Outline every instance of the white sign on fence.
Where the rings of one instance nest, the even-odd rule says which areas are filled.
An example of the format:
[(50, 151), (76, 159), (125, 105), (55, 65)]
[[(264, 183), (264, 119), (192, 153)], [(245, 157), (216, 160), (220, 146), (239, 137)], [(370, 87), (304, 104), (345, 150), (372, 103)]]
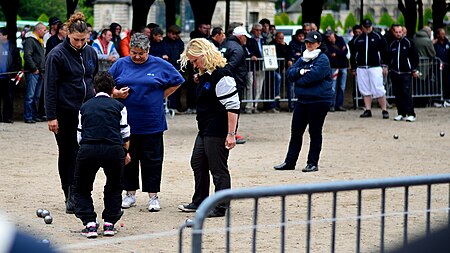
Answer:
[(264, 66), (266, 70), (276, 70), (278, 67), (276, 50), (275, 45), (263, 45), (263, 52)]

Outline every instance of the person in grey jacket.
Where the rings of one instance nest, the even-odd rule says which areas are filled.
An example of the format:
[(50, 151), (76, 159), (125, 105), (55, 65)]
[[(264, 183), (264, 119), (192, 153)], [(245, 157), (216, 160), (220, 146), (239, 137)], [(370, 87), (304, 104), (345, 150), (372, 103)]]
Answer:
[(37, 106), (41, 93), (43, 81), (45, 58), (44, 43), (43, 39), (44, 35), (47, 31), (46, 26), (40, 22), (35, 26), (34, 31), (27, 32), (23, 47), (24, 53), (24, 69), (26, 73), (26, 83), (27, 85), (24, 98), (24, 119), (25, 123), (35, 123), (42, 120), (37, 117)]
[(418, 31), (417, 31), (414, 37), (414, 43), (417, 49), (420, 58), (421, 57), (425, 57), (434, 58), (436, 55), (432, 40), (430, 38), (431, 34), (431, 30), (429, 27), (425, 27)]
[(275, 170), (294, 170), (298, 159), (302, 144), (303, 135), (308, 125), (311, 142), (308, 155), (307, 166), (301, 171), (306, 172), (311, 172), (318, 171), (318, 165), (322, 144), (322, 130), (325, 119), (330, 107), (333, 94), (332, 87), (332, 77), (329, 59), (320, 47), (322, 42), (322, 36), (316, 31), (310, 31), (305, 40), (307, 49), (294, 65), (289, 68), (287, 75), (288, 80), (295, 83), (295, 94), (297, 98), (292, 119), (291, 134), (288, 151), (284, 162), (274, 167)]

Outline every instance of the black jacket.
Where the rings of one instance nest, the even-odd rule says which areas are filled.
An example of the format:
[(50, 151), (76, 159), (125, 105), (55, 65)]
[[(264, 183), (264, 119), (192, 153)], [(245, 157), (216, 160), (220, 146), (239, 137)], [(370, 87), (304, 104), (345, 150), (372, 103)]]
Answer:
[(238, 90), (245, 86), (246, 82), (247, 74), (248, 73), (247, 66), (245, 62), (246, 54), (244, 53), (244, 49), (236, 36), (229, 36), (224, 42), (219, 50), (226, 59), (228, 64), (224, 67), (229, 69), (234, 75), (237, 84)]
[[(343, 38), (339, 36), (335, 35), (336, 40), (334, 45), (333, 44), (327, 40), (326, 42), (327, 50), (327, 56), (329, 57), (330, 63), (331, 68), (348, 68), (349, 65), (347, 57), (348, 49)], [(332, 56), (330, 56), (334, 53), (336, 55)]]
[[(15, 77), (17, 73), (15, 73), (21, 70), (21, 59), (19, 49), (12, 42), (8, 40), (7, 42), (9, 47), (8, 51), (7, 60), (7, 72), (14, 72), (14, 73), (8, 74), (7, 73), (6, 78), (10, 79)], [(2, 78), (2, 75), (0, 75), (0, 78)]]
[(295, 63), (302, 55), (306, 48), (305, 42), (299, 42), (293, 35), (290, 43), (289, 44), (291, 51), (291, 57), (293, 62)]
[(261, 71), (263, 68), (263, 64), (261, 52), (259, 50), (258, 42), (253, 38), (248, 38), (246, 44), (244, 48), (246, 49), (245, 54), (246, 52), (246, 58), (250, 58), (254, 56), (259, 59), (255, 61), (251, 60), (247, 60), (247, 67), (249, 71)]
[(178, 70), (180, 70), (180, 65), (177, 61), (180, 59), (180, 55), (183, 53), (184, 47), (184, 42), (180, 39), (173, 40), (167, 37), (166, 36), (163, 40), (164, 47), (166, 48), (168, 57), (169, 57), (168, 62), (169, 62)]
[(60, 40), (58, 36), (58, 34), (54, 34), (56, 35), (52, 35), (47, 41), (45, 51), (45, 56), (47, 56), (50, 51), (59, 44), (63, 42), (64, 40), (65, 39)]
[(45, 88), (45, 107), (48, 120), (52, 120), (57, 118), (59, 109), (72, 110), (78, 111), (83, 103), (94, 96), (93, 79), (98, 70), (98, 59), (96, 51), (90, 46), (86, 45), (78, 50), (71, 46), (68, 38), (63, 42), (56, 46), (48, 55), (46, 61)]
[(390, 49), (390, 53), (389, 70), (400, 74), (407, 73), (411, 73), (416, 70), (419, 62), (419, 58), (417, 50), (412, 40), (406, 37), (404, 37), (399, 40), (395, 40), (391, 42), (389, 49)]
[[(389, 62), (387, 51), (387, 44), (385, 40), (379, 33), (375, 32), (371, 32), (368, 34), (363, 33), (354, 39), (353, 46), (349, 48), (353, 51), (351, 51), (351, 59), (350, 61), (352, 70), (360, 67), (376, 67), (380, 66), (385, 65)], [(366, 47), (366, 41), (368, 42)]]

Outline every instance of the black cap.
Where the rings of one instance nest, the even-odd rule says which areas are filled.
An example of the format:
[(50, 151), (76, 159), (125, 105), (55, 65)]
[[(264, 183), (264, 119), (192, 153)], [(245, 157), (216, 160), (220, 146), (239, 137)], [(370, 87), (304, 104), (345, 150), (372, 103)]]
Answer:
[(177, 34), (181, 33), (180, 28), (176, 25), (171, 25), (167, 30), (167, 32), (171, 32), (175, 34)]
[(319, 32), (315, 31), (310, 31), (306, 36), (305, 41), (312, 43), (318, 42), (322, 42), (322, 37)]
[(363, 20), (362, 24), (364, 27), (368, 27), (372, 26), (372, 23), (370, 19), (367, 19)]
[(58, 23), (60, 23), (62, 22), (58, 19), (60, 18), (54, 17), (50, 17), (48, 22), (50, 26), (51, 25), (54, 25)]

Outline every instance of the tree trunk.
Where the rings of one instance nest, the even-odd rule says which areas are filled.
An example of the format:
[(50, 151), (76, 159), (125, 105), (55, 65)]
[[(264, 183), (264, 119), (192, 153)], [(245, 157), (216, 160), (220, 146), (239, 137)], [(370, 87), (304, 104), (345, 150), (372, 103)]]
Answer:
[(136, 32), (139, 32), (146, 26), (148, 13), (151, 6), (155, 1), (156, 0), (132, 0), (133, 13), (132, 30)]
[(17, 16), (19, 5), (19, 1), (4, 0), (0, 0), (0, 6), (1, 6), (6, 19), (6, 28), (8, 32), (8, 40), (15, 44), (16, 44), (17, 21)]
[(176, 22), (176, 1), (174, 0), (164, 0), (166, 7), (166, 29), (172, 25), (174, 25)]
[(72, 14), (74, 14), (76, 8), (78, 4), (78, 0), (66, 0), (67, 14), (67, 19), (69, 19)]
[(195, 23), (195, 27), (199, 27), (198, 26), (203, 23), (206, 24), (210, 24), (212, 19), (216, 4), (218, 0), (207, 0), (209, 1), (201, 0), (188, 0), (190, 1), (194, 16)]
[(323, 8), (324, 0), (304, 0), (301, 5), (302, 7), (302, 22), (305, 23), (315, 23), (319, 29), (320, 26), (321, 16)]
[(450, 9), (450, 4), (446, 4), (446, 0), (433, 0), (432, 6), (433, 20), (433, 29), (435, 33), (439, 28), (445, 27), (443, 21), (446, 14)]
[(403, 0), (398, 0), (398, 7), (399, 9), (402, 13), (405, 19), (405, 26), (407, 30), (407, 33), (408, 37), (412, 37), (415, 33), (416, 29), (417, 17), (417, 6), (415, 1), (413, 0), (405, 0), (405, 3), (403, 3)]

